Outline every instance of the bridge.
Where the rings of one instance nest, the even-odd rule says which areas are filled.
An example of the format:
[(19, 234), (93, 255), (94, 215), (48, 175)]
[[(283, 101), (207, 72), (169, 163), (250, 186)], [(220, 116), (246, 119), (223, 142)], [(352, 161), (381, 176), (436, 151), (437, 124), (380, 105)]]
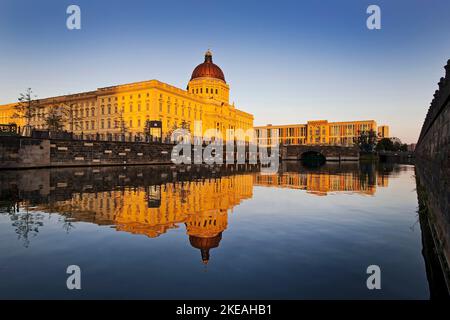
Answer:
[(280, 154), (282, 160), (303, 160), (310, 156), (320, 157), (320, 156), (324, 157), (324, 161), (355, 161), (359, 160), (359, 151), (358, 147), (354, 146), (349, 147), (347, 146), (321, 145), (285, 145), (280, 147)]

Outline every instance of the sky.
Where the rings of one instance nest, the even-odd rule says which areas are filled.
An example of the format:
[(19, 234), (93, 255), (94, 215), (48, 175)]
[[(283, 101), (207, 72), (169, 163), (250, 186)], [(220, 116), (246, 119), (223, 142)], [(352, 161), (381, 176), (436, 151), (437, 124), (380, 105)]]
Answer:
[[(378, 125), (390, 125), (391, 136), (399, 137), (403, 142), (412, 143), (417, 140), (424, 118), (439, 80), (446, 73), (443, 68), (450, 56), (450, 0), (425, 0), (367, 1), (361, 0), (323, 1), (204, 0), (162, 1), (145, 0), (110, 1), (100, 0), (42, 0), (38, 1), (0, 0), (0, 104), (15, 102), (20, 93), (30, 86), (39, 98), (93, 90), (100, 87), (156, 79), (184, 89), (195, 66), (203, 61), (203, 54), (209, 48), (213, 51), (213, 61), (221, 67), (230, 86), (230, 100), (241, 110), (254, 114), (254, 125), (304, 123), (309, 120), (345, 121), (375, 119)], [(67, 6), (75, 4), (81, 8), (81, 30), (70, 30), (66, 28)], [(368, 30), (366, 8), (373, 3), (381, 8), (381, 30)]]

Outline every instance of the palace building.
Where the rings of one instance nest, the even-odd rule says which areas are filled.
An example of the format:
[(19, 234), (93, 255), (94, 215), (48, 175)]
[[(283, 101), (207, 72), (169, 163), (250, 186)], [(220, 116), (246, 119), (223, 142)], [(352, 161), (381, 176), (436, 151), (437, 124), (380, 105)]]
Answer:
[(279, 125), (275, 125), (269, 124), (265, 126), (258, 126), (254, 128), (258, 144), (263, 145), (271, 145), (275, 143), (273, 140), (274, 130), (278, 135), (278, 140), (279, 144), (289, 144), (330, 145), (344, 145), (348, 146), (354, 144), (354, 139), (358, 137), (362, 132), (375, 131), (379, 139), (388, 137), (389, 133), (389, 127), (385, 125), (378, 127), (375, 120), (339, 122), (329, 122), (326, 120), (318, 120), (316, 121), (309, 121), (305, 124)]
[[(63, 114), (68, 114), (64, 128), (79, 137), (87, 139), (114, 140), (112, 141), (124, 140), (128, 141), (143, 140), (149, 132), (148, 123), (158, 124), (161, 128), (160, 138), (167, 139), (176, 128), (188, 129), (194, 134), (194, 121), (202, 121), (202, 134), (211, 129), (217, 133), (213, 137), (226, 140), (226, 129), (234, 130), (241, 129), (245, 131), (253, 128), (253, 115), (240, 110), (229, 102), (229, 92), (230, 88), (220, 67), (213, 63), (212, 54), (209, 50), (205, 53), (204, 61), (194, 69), (186, 90), (181, 89), (157, 80), (151, 80), (101, 88), (93, 91), (48, 98), (36, 100), (37, 107), (29, 124), (36, 129), (46, 129), (45, 118), (54, 107)], [(23, 126), (26, 121), (13, 117), (16, 103), (0, 106), (0, 123), (4, 124), (15, 123), (19, 126)]]

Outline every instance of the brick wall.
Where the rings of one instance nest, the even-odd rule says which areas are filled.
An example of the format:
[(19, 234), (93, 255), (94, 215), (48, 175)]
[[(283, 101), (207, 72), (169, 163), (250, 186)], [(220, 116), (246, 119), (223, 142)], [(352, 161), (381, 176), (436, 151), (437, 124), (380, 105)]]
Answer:
[(170, 157), (173, 145), (167, 144), (156, 144), (129, 142), (86, 141), (54, 140), (50, 140), (50, 152), (51, 166), (88, 166), (130, 164), (166, 164), (171, 163)]

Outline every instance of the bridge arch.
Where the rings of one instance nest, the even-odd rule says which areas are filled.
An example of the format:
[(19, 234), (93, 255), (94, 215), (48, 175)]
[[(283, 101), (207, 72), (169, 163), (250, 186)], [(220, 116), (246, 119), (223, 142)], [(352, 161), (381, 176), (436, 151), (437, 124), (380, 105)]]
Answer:
[(317, 155), (319, 158), (321, 154), (327, 161), (355, 161), (359, 160), (359, 151), (358, 147), (354, 146), (342, 146), (320, 145), (286, 145), (281, 147), (281, 160), (301, 160), (308, 156)]
[(319, 151), (313, 150), (308, 150), (300, 154), (299, 160), (301, 160), (304, 164), (316, 166), (324, 164), (326, 161), (326, 156)]

